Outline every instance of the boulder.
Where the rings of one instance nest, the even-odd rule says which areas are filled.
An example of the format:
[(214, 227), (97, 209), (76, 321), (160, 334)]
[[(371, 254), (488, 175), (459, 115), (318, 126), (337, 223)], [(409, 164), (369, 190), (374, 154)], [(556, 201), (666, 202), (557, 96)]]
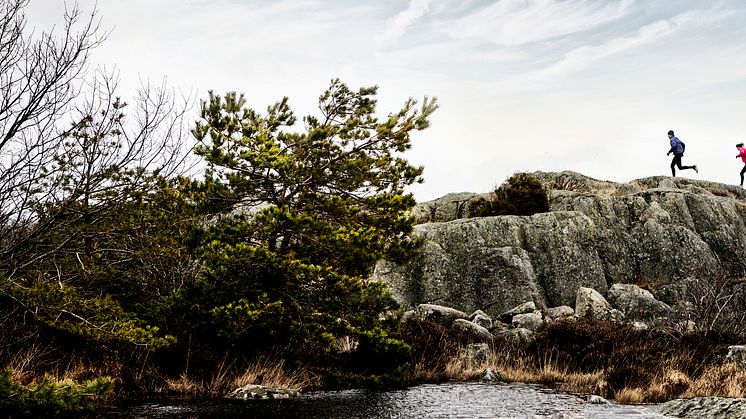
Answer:
[(505, 335), (508, 340), (514, 344), (521, 346), (527, 346), (531, 344), (535, 341), (534, 333), (530, 330), (523, 328), (515, 328), (507, 331)]
[(481, 310), (476, 310), (469, 318), (469, 320), (489, 330), (494, 327), (494, 323), (492, 318)]
[(537, 311), (532, 313), (518, 314), (513, 317), (512, 321), (512, 325), (517, 328), (523, 328), (536, 332), (544, 325), (544, 321), (540, 312)]
[(239, 388), (226, 395), (225, 398), (246, 400), (249, 399), (282, 399), (297, 396), (299, 393), (295, 390), (276, 388), (255, 384), (250, 384)]
[(537, 310), (535, 303), (533, 301), (529, 301), (512, 308), (499, 315), (500, 321), (508, 323), (512, 322), (513, 316), (520, 314), (532, 313)]
[(593, 404), (610, 404), (610, 402), (604, 398), (598, 395), (588, 395), (586, 399), (587, 402)]
[(745, 368), (746, 368), (746, 345), (733, 345), (728, 347), (728, 352), (726, 356), (726, 359), (730, 360), (736, 363)]
[(487, 329), (477, 324), (465, 319), (457, 319), (452, 323), (451, 329), (457, 331), (466, 336), (467, 340), (474, 340), (484, 342), (492, 341), (494, 337)]
[(575, 305), (575, 315), (579, 318), (605, 320), (609, 318), (612, 307), (602, 295), (592, 288), (581, 287), (577, 290)]
[(639, 331), (643, 331), (650, 330), (651, 327), (647, 323), (638, 321), (635, 321), (631, 322), (631, 327), (635, 330)]
[(599, 293), (595, 289), (582, 287), (577, 290), (576, 299), (575, 316), (581, 319), (613, 321), (620, 322), (624, 320), (624, 315), (619, 310), (613, 309), (606, 299)]
[(439, 324), (447, 328), (451, 327), (454, 321), (458, 319), (468, 319), (469, 316), (464, 312), (448, 307), (430, 304), (419, 304), (414, 310), (406, 312), (404, 316), (403, 321), (411, 317)]
[(650, 292), (633, 284), (614, 284), (609, 288), (608, 295), (608, 301), (623, 313), (627, 319), (652, 319), (658, 317), (668, 317), (672, 312), (671, 307), (664, 303), (655, 299)]
[(497, 372), (490, 368), (486, 368), (488, 369), (485, 369), (481, 378), (480, 379), (481, 382), (486, 382), (490, 383), (502, 381), (503, 379), (501, 375)]
[(567, 306), (560, 306), (548, 308), (544, 310), (543, 315), (546, 320), (555, 320), (561, 318), (566, 318), (574, 315), (575, 313), (574, 308)]

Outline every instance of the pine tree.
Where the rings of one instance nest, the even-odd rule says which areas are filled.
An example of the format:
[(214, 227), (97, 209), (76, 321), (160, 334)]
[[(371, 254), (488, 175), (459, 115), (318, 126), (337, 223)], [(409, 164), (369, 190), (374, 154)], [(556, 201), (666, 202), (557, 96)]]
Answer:
[(264, 115), (246, 107), (245, 97), (232, 92), (223, 97), (210, 93), (209, 100), (202, 103), (201, 118), (193, 132), (201, 144), (196, 151), (209, 163), (204, 187), (211, 204), (222, 202), (227, 213), (207, 233), (200, 251), (209, 275), (208, 293), (212, 317), (224, 339), (252, 341), (255, 348), (293, 345), (299, 352), (310, 354), (324, 353), (336, 338), (351, 337), (359, 344), (357, 352), (390, 350), (398, 344), (392, 341), (380, 314), (397, 307), (382, 285), (368, 280), (375, 262), (381, 258), (405, 259), (417, 245), (410, 237), (413, 220), (407, 213), (416, 203), (405, 187), (421, 180), (422, 168), (410, 165), (401, 155), (410, 147), (410, 133), (425, 129), (437, 106), (435, 100), (426, 98), (420, 108), (412, 98), (400, 110), (380, 120), (376, 115), (376, 86), (353, 91), (336, 79), (319, 99), (320, 116), (304, 117), (305, 132), (290, 132), (296, 120), (286, 98), (269, 107)]

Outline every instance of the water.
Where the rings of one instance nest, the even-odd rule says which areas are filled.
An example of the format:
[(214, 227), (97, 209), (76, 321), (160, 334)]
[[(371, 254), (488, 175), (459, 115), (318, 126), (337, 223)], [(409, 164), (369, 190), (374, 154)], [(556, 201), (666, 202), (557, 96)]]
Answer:
[(592, 418), (600, 419), (619, 418), (642, 419), (667, 417), (658, 413), (650, 406), (639, 406), (612, 404), (590, 404), (581, 396), (559, 393), (538, 385), (511, 384), (450, 383), (434, 385), (422, 385), (395, 391), (352, 390), (329, 392), (311, 392), (294, 399), (237, 401), (229, 400), (217, 400), (145, 403), (102, 414), (97, 417), (114, 418), (325, 418), (331, 419), (366, 418), (543, 418), (559, 419)]

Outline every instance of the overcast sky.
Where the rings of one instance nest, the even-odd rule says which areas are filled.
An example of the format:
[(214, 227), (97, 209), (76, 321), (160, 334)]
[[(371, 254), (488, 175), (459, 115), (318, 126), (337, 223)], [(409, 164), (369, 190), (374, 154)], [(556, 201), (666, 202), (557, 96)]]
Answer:
[[(667, 131), (672, 128), (687, 145), (684, 164), (699, 164), (700, 174), (685, 170), (681, 176), (737, 184), (742, 163), (736, 159), (735, 143), (746, 139), (746, 2), (741, 0), (708, 1), (692, 0), (382, 0), (360, 1), (334, 0), (97, 0), (103, 27), (112, 30), (108, 40), (95, 51), (94, 63), (118, 68), (124, 90), (136, 87), (139, 78), (158, 81), (165, 76), (169, 85), (205, 98), (208, 90), (245, 92), (250, 106), (260, 110), (286, 95), (298, 116), (314, 113), (318, 96), (336, 76), (351, 87), (379, 85), (379, 114), (398, 110), (407, 97), (437, 96), (441, 107), (432, 117), (432, 127), (414, 135), (409, 161), (425, 167), (425, 183), (410, 189), (421, 202), (452, 192), (486, 192), (517, 171), (576, 171), (595, 178), (622, 181), (656, 175), (670, 175)], [(27, 15), (31, 24), (41, 27), (60, 20), (62, 0), (31, 0)], [(80, 7), (90, 12), (97, 3), (93, 0), (79, 0)]]

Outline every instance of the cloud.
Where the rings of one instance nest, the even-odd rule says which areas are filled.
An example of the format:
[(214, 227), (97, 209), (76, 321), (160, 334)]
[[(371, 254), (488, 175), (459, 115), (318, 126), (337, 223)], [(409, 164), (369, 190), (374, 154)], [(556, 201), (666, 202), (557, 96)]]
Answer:
[(528, 79), (549, 79), (574, 73), (581, 70), (602, 59), (655, 41), (670, 35), (677, 31), (685, 28), (689, 29), (700, 28), (711, 24), (732, 14), (731, 12), (691, 11), (677, 15), (671, 19), (661, 20), (642, 27), (633, 35), (614, 38), (599, 45), (578, 47), (569, 52), (559, 61), (544, 69), (535, 72), (529, 75)]
[(411, 0), (408, 8), (391, 18), (386, 28), (378, 40), (382, 43), (387, 43), (394, 42), (402, 36), (411, 25), (415, 23), (428, 12), (430, 4), (433, 0)]
[(546, 40), (591, 29), (620, 18), (626, 15), (635, 0), (625, 0), (606, 2), (595, 0), (502, 0), (462, 18), (453, 24), (448, 31), (454, 38), (474, 38), (481, 39), (500, 46), (517, 46)]

